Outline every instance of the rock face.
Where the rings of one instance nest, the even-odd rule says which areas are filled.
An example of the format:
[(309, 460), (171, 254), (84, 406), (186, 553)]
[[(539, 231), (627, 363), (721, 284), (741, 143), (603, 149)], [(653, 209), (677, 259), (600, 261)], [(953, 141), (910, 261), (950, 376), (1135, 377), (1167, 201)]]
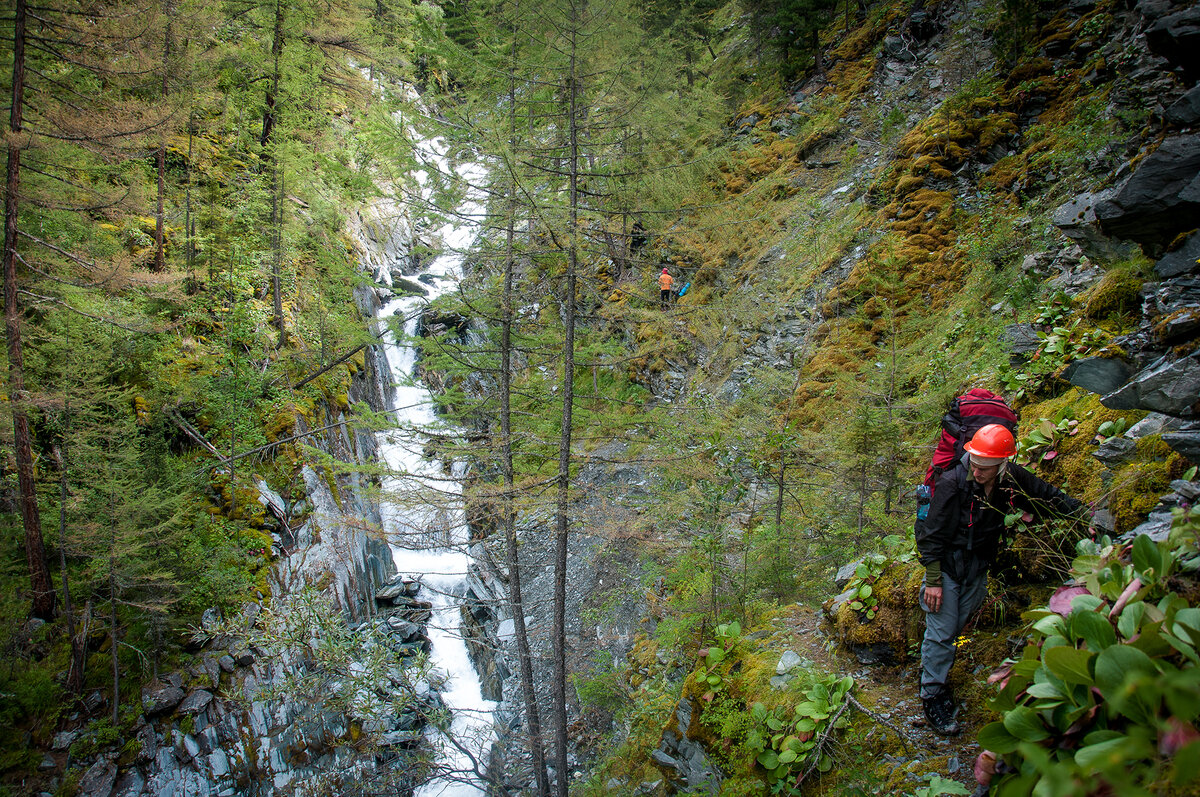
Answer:
[(1200, 414), (1200, 356), (1195, 355), (1177, 360), (1160, 359), (1142, 371), (1127, 384), (1102, 398), (1102, 403), (1112, 409), (1143, 409), (1183, 418), (1193, 418)]
[[(247, 665), (233, 664), (248, 657), (222, 654), (221, 644), (241, 645), (226, 635), (214, 638), (210, 644), (218, 646), (201, 657), (218, 667), (215, 688), (192, 688), (187, 694), (180, 684), (205, 678), (209, 673), (203, 663), (191, 672), (169, 674), (164, 683), (148, 686), (143, 692), (144, 715), (135, 726), (138, 750), (132, 761), (118, 767), (114, 759), (100, 758), (91, 765), (81, 780), (80, 794), (131, 797), (190, 794), (232, 796), (276, 795), (294, 790), (301, 784), (339, 794), (363, 783), (383, 781), (401, 793), (412, 786), (405, 775), (391, 771), (422, 749), (424, 715), (441, 708), (441, 699), (430, 685), (402, 674), (402, 662), (429, 647), (424, 626), (404, 619), (408, 605), (397, 605), (386, 597), (379, 599), (380, 615), (359, 627), (374, 643), (386, 645), (395, 655), (395, 669), (377, 687), (391, 693), (408, 690), (410, 696), (406, 709), (374, 719), (366, 730), (375, 733), (381, 747), (373, 755), (361, 756), (352, 740), (361, 734), (357, 723), (341, 710), (303, 697), (275, 697), (275, 690), (304, 667), (284, 656), (249, 656)], [(398, 586), (392, 583), (381, 595)]]
[(1094, 209), (1095, 217), (1106, 234), (1154, 247), (1177, 234), (1194, 228), (1200, 207), (1200, 134), (1168, 138), (1147, 158), (1124, 186), (1110, 199), (1099, 203)]

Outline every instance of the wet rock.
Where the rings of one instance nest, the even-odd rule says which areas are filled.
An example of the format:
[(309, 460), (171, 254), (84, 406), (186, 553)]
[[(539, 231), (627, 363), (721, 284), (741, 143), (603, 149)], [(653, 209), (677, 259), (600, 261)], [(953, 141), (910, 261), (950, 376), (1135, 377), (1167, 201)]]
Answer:
[(1200, 271), (1200, 263), (1197, 262), (1200, 257), (1200, 233), (1193, 233), (1187, 239), (1182, 247), (1168, 253), (1158, 260), (1155, 266), (1156, 273), (1163, 278), (1169, 278)]
[(1193, 463), (1200, 464), (1200, 430), (1195, 431), (1185, 431), (1166, 433), (1162, 435), (1162, 439), (1176, 451)]
[(1147, 535), (1157, 542), (1163, 541), (1168, 538), (1174, 514), (1168, 510), (1157, 510), (1150, 513), (1146, 521), (1120, 537), (1119, 542), (1130, 542), (1138, 536), (1143, 534)]
[(136, 797), (142, 794), (146, 785), (145, 779), (139, 770), (135, 769), (130, 769), (121, 775), (115, 786), (114, 797)]
[(232, 656), (225, 654), (216, 659), (220, 669), (227, 673), (233, 673), (235, 670), (237, 665)]
[(197, 689), (190, 694), (178, 705), (177, 712), (185, 714), (194, 715), (198, 714), (207, 708), (214, 698), (213, 694), (207, 690)]
[(153, 717), (174, 709), (186, 697), (186, 693), (179, 687), (166, 684), (152, 685), (143, 688), (142, 695), (142, 705), (143, 711), (147, 717)]
[(1111, 465), (1128, 460), (1136, 448), (1136, 441), (1122, 437), (1114, 437), (1105, 441), (1092, 455), (1103, 462)]
[(1194, 6), (1160, 17), (1145, 32), (1146, 43), (1151, 51), (1165, 58), (1174, 66), (1182, 68), (1187, 79), (1193, 82), (1200, 74), (1200, 8)]
[(1190, 504), (1195, 502), (1200, 496), (1200, 481), (1188, 481), (1181, 479), (1171, 481), (1170, 485), (1171, 489), (1185, 502)]
[(1112, 198), (1095, 206), (1094, 215), (1105, 234), (1136, 241), (1154, 249), (1159, 248), (1179, 233), (1194, 228), (1200, 203), (1200, 136), (1178, 136), (1164, 140), (1160, 147), (1145, 159), (1133, 175)]
[(1125, 433), (1126, 437), (1135, 440), (1151, 435), (1180, 429), (1184, 424), (1183, 420), (1155, 412), (1152, 412), (1129, 428)]
[(1120, 410), (1144, 409), (1184, 418), (1196, 417), (1200, 397), (1200, 358), (1195, 355), (1170, 362), (1164, 358), (1146, 368), (1122, 388), (1104, 396), (1101, 401), (1107, 408)]
[(428, 296), (428, 290), (425, 286), (417, 282), (406, 279), (397, 272), (392, 272), (392, 288), (394, 296)]
[(1198, 84), (1169, 106), (1164, 113), (1164, 118), (1167, 122), (1181, 127), (1193, 125), (1200, 120), (1200, 86)]
[(112, 761), (105, 759), (100, 759), (89, 768), (79, 782), (78, 789), (79, 793), (93, 797), (108, 797), (112, 794), (117, 775), (117, 767)]
[(1053, 222), (1065, 236), (1075, 242), (1088, 257), (1106, 262), (1122, 258), (1132, 252), (1133, 248), (1128, 242), (1119, 240), (1101, 230), (1096, 215), (1097, 207), (1115, 197), (1117, 192), (1114, 188), (1099, 192), (1090, 192), (1079, 195), (1056, 209), (1052, 217)]
[(55, 751), (62, 751), (68, 749), (73, 742), (80, 736), (80, 731), (63, 731), (55, 734), (52, 740), (51, 749)]
[(1113, 392), (1125, 384), (1136, 370), (1130, 363), (1118, 358), (1090, 357), (1073, 361), (1064, 371), (1061, 377), (1071, 384), (1082, 388), (1096, 394), (1103, 395)]

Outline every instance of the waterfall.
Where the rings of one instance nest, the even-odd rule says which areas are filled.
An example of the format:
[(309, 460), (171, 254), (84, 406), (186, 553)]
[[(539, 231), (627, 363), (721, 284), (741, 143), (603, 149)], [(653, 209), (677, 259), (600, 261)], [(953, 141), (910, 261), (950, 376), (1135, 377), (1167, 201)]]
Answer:
[[(420, 269), (419, 281), (428, 288), (428, 296), (393, 297), (379, 312), (379, 325), (394, 392), (389, 390), (397, 428), (379, 435), (380, 453), (393, 474), (384, 485), (389, 495), (404, 496), (430, 491), (441, 496), (436, 504), (400, 499), (384, 501), (383, 520), (398, 572), (422, 583), (422, 597), (434, 605), (428, 628), (431, 664), (447, 677), (440, 693), (453, 718), (450, 731), (458, 744), (441, 744), (445, 756), (437, 763), (450, 772), (418, 789), (417, 797), (453, 797), (484, 794), (484, 788), (471, 773), (474, 759), (483, 771), (492, 737), (492, 713), (497, 703), (483, 699), (480, 684), (463, 639), (460, 605), (468, 574), (467, 531), (461, 499), (461, 464), (452, 466), (448, 474), (441, 464), (424, 457), (424, 443), (430, 433), (455, 434), (434, 412), (430, 390), (416, 378), (416, 349), (393, 338), (384, 320), (392, 315), (403, 318), (405, 337), (415, 336), (423, 307), (430, 300), (453, 288), (461, 276), (464, 254), (478, 234), (478, 220), (483, 210), (479, 192), (469, 187), (481, 185), (485, 175), (479, 164), (453, 165), (441, 140), (415, 137), (418, 158), (442, 175), (457, 175), (469, 188), (451, 220), (432, 235), (433, 246), (441, 253)], [(426, 193), (431, 175), (419, 172), (413, 176), (419, 191)], [(385, 265), (378, 277), (391, 285), (390, 269)], [(437, 731), (431, 731), (431, 741), (440, 742)]]

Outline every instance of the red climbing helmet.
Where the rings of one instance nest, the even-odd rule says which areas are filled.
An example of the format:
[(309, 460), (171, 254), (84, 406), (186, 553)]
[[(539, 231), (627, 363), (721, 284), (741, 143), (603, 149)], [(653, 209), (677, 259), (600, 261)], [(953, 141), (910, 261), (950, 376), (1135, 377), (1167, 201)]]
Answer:
[(990, 459), (1001, 460), (1012, 456), (1016, 453), (1014, 437), (1008, 428), (1000, 424), (987, 424), (979, 429), (974, 435), (971, 440), (964, 445), (965, 450), (975, 456)]

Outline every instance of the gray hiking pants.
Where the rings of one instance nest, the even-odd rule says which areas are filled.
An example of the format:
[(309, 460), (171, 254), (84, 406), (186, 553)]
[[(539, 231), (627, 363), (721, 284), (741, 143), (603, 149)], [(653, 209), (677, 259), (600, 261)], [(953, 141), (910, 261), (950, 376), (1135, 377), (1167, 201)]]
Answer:
[(945, 689), (956, 652), (955, 641), (971, 616), (980, 606), (987, 593), (987, 574), (985, 569), (974, 578), (960, 584), (943, 572), (942, 577), (943, 599), (940, 611), (935, 613), (930, 611), (924, 600), (924, 585), (922, 585), (920, 605), (925, 611), (925, 631), (921, 648), (922, 666), (920, 693), (921, 699), (928, 699), (936, 696)]

